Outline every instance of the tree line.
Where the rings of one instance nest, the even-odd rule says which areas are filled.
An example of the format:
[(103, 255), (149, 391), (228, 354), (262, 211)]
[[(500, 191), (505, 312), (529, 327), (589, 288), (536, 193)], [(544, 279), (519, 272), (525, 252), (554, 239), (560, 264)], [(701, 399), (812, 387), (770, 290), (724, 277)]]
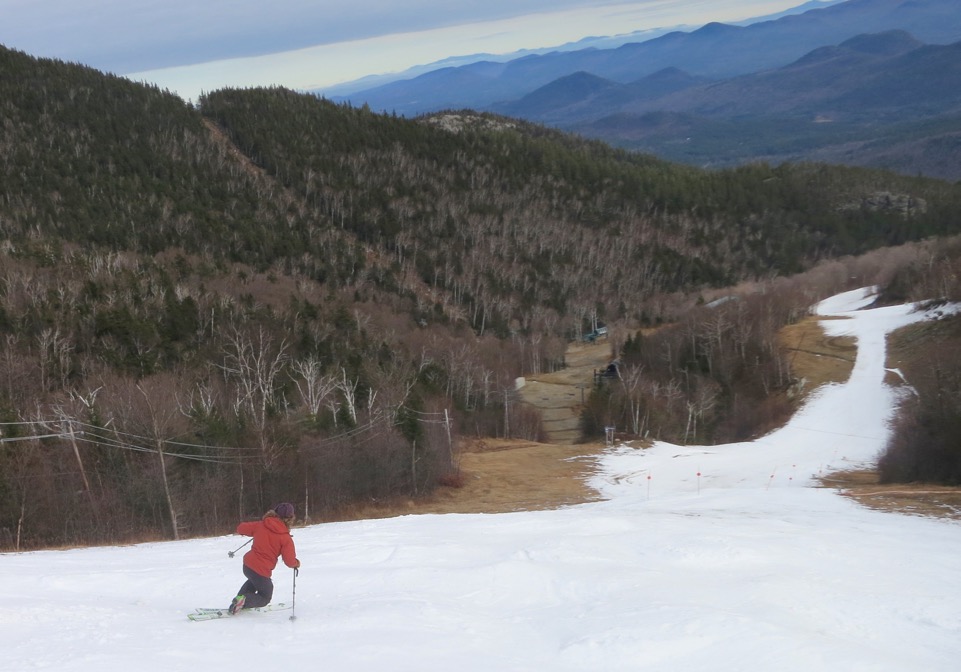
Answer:
[[(946, 308), (939, 319), (899, 330), (890, 340), (890, 347), (896, 355), (898, 366), (908, 386), (901, 395), (898, 412), (892, 424), (892, 436), (878, 464), (881, 481), (888, 483), (924, 482), (961, 486), (961, 446), (958, 441), (961, 424), (961, 316)], [(893, 303), (918, 301), (922, 308), (936, 312), (947, 302), (961, 302), (961, 241), (953, 238), (925, 247), (914, 261), (899, 268), (885, 288), (883, 299)]]

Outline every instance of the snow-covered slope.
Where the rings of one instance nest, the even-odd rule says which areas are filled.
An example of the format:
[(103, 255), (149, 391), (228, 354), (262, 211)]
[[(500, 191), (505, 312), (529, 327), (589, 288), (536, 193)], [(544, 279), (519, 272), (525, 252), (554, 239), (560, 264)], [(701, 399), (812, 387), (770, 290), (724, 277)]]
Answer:
[[(554, 511), (490, 515), (434, 515), (315, 526), (295, 531), (303, 566), (296, 585), (296, 621), (283, 611), (197, 623), (185, 619), (192, 607), (225, 605), (241, 582), (240, 559), (226, 554), (244, 540), (238, 537), (0, 556), (0, 644), (4, 669), (112, 672), (209, 669), (363, 671), (590, 671), (897, 670), (954, 671), (961, 659), (961, 526), (955, 523), (865, 510), (829, 490), (810, 487), (816, 474), (870, 462), (886, 441), (895, 394), (883, 386), (884, 332), (927, 316), (903, 306), (854, 312), (871, 301), (861, 289), (822, 303), (818, 312), (851, 317), (823, 323), (833, 332), (858, 336), (858, 360), (849, 383), (824, 388), (786, 427), (756, 442), (714, 447), (679, 447), (661, 443), (643, 451), (620, 447), (601, 459), (595, 483), (607, 500)], [(275, 601), (290, 601), (292, 572), (277, 569)]]

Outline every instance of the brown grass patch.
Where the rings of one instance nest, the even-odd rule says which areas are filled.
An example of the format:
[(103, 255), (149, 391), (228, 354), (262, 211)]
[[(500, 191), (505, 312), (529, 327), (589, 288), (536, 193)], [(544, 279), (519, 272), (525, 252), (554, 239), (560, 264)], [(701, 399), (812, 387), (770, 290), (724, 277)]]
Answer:
[(919, 483), (882, 485), (878, 481), (878, 473), (874, 470), (859, 470), (834, 473), (820, 479), (821, 486), (837, 489), (839, 493), (856, 501), (863, 506), (873, 509), (904, 514), (961, 520), (961, 489), (956, 487), (932, 485)]
[(439, 487), (430, 497), (357, 507), (339, 517), (340, 521), (390, 517), (409, 514), (485, 513), (545, 510), (599, 500), (598, 494), (585, 483), (594, 472), (594, 458), (604, 449), (603, 444), (553, 445), (518, 440), (484, 439), (467, 442), (460, 456), (460, 473), (464, 482), (457, 487)]
[(803, 391), (808, 392), (826, 383), (843, 383), (849, 378), (857, 354), (856, 339), (848, 336), (840, 337), (827, 336), (820, 324), (820, 320), (825, 319), (812, 316), (784, 328), (779, 335), (779, 343), (789, 354), (791, 369), (795, 376), (805, 380)]
[(598, 494), (585, 483), (594, 472), (594, 457), (600, 454), (604, 446), (600, 444), (561, 445), (508, 440), (485, 439), (475, 441), (461, 454), (460, 467), (465, 479), (464, 486), (456, 490), (440, 489), (427, 501), (414, 504), (417, 513), (495, 513), (552, 509), (597, 500)]

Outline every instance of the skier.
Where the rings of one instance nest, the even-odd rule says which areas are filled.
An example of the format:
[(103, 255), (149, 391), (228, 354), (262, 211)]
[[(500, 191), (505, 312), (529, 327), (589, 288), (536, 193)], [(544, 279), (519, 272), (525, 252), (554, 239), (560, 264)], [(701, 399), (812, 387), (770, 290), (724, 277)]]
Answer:
[(240, 589), (239, 593), (232, 601), (228, 610), (230, 614), (235, 614), (244, 608), (264, 607), (270, 603), (273, 592), (273, 582), (270, 578), (280, 556), (285, 564), (297, 571), (302, 563), (297, 559), (295, 546), (289, 530), (295, 518), (294, 504), (284, 502), (277, 505), (265, 513), (261, 521), (243, 522), (237, 526), (236, 533), (253, 538), (252, 548), (243, 557), (243, 573), (247, 579)]

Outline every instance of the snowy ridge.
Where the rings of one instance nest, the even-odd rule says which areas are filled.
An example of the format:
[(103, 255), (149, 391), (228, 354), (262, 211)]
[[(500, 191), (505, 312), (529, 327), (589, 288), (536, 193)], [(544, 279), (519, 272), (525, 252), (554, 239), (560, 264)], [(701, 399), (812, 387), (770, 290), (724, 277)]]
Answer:
[[(826, 329), (858, 337), (858, 358), (850, 381), (822, 389), (786, 427), (754, 442), (711, 447), (681, 447), (660, 443), (645, 451), (619, 448), (600, 459), (595, 483), (607, 500), (553, 511), (491, 515), (431, 515), (313, 526), (294, 532), (303, 567), (297, 580), (296, 621), (271, 613), (198, 624), (185, 619), (193, 606), (225, 604), (242, 581), (239, 558), (226, 557), (237, 537), (0, 556), (5, 598), (0, 604), (0, 634), (5, 670), (221, 670), (240, 660), (249, 669), (353, 671), (671, 671), (954, 671), (961, 656), (961, 524), (865, 510), (830, 490), (808, 487), (816, 474), (870, 462), (884, 445), (895, 396), (883, 383), (884, 333), (914, 321), (936, 317), (907, 306), (866, 310), (871, 293), (860, 289), (821, 303), (817, 312), (851, 318), (824, 322)], [(275, 573), (275, 601), (290, 601), (292, 573), (281, 566)]]

